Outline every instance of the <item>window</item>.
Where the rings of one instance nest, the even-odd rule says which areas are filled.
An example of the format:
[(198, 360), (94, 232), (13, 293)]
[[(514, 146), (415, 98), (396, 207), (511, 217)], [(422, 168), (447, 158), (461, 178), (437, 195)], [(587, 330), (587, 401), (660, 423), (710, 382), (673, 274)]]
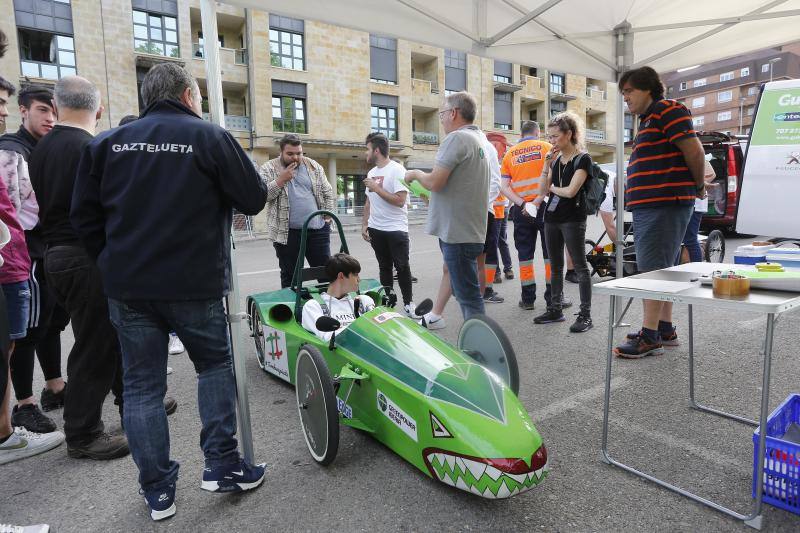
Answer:
[(701, 126), (705, 125), (704, 124), (704, 116), (693, 116), (692, 119), (694, 127)]
[(134, 50), (138, 52), (171, 57), (180, 57), (178, 42), (177, 21), (175, 17), (134, 10), (133, 15), (134, 45)]
[(766, 73), (769, 72), (770, 68), (770, 64), (768, 63), (764, 64), (762, 64), (761, 71), (762, 73)]
[(466, 53), (454, 50), (446, 49), (444, 58), (445, 68), (445, 84), (446, 94), (454, 92), (462, 91), (466, 89)]
[(76, 66), (73, 37), (21, 28), (18, 31), (20, 48), (21, 72), (23, 76), (56, 80), (64, 76), (76, 75)]
[(370, 78), (373, 82), (389, 84), (397, 84), (397, 43), (396, 39), (381, 37), (370, 35)]
[(703, 97), (699, 97), (693, 98), (692, 103), (692, 108), (697, 108), (704, 107), (705, 103), (705, 96), (701, 96)]
[(718, 95), (718, 103), (722, 103), (731, 101), (732, 99), (732, 93), (731, 89), (726, 91), (722, 91), (718, 92), (717, 97)]
[(58, 34), (71, 36), (74, 34), (72, 18), (71, 2), (54, 0), (16, 0), (7, 5), (14, 5), (14, 15), (17, 28), (25, 28)]
[(734, 79), (734, 71), (730, 71), (720, 74), (720, 82), (732, 80)]
[(759, 90), (759, 87), (757, 86), (752, 86), (748, 88), (748, 93), (747, 91), (748, 96), (750, 96), (758, 94)]
[(512, 117), (513, 101), (512, 93), (498, 91), (494, 91), (494, 124), (495, 128), (503, 130), (511, 130), (513, 121)]
[(306, 109), (306, 85), (304, 84), (273, 80), (272, 85), (272, 108), (273, 130), (277, 132), (308, 133), (308, 129)]
[(745, 67), (740, 69), (740, 77), (745, 77), (750, 75), (750, 71), (749, 67)]
[(673, 94), (674, 87), (673, 86), (669, 86), (667, 89), (667, 94), (669, 95)]
[(494, 74), (493, 78), (495, 82), (506, 83), (510, 84), (512, 81), (512, 64), (508, 62), (494, 61)]
[(304, 55), (304, 21), (287, 17), (270, 14), (270, 57), (272, 66), (296, 70), (305, 70)]
[(398, 140), (397, 117), (397, 111), (398, 97), (394, 96), (373, 93), (371, 96), (371, 131), (383, 133), (389, 140)]
[(752, 116), (754, 113), (755, 108), (754, 106), (750, 106), (749, 108), (748, 106), (746, 113), (748, 116)]
[(700, 78), (702, 79), (697, 79), (693, 81), (693, 87), (698, 87), (705, 86), (707, 81), (706, 78)]
[(563, 112), (567, 111), (567, 103), (562, 101), (552, 101), (551, 99), (550, 106), (550, 114), (551, 118), (557, 114)]
[(565, 74), (558, 74), (550, 73), (550, 92), (552, 93), (565, 94)]
[(688, 86), (687, 82), (680, 82), (679, 89), (681, 91), (687, 90)]
[(730, 111), (722, 111), (724, 112), (719, 112), (717, 115), (717, 121), (720, 122), (731, 120), (732, 116), (732, 112)]
[[(197, 34), (198, 38), (196, 49), (195, 54), (194, 52), (195, 57), (204, 58), (204, 41), (203, 32), (199, 31)], [(218, 33), (218, 40), (220, 48), (224, 48), (225, 46), (224, 36)]]

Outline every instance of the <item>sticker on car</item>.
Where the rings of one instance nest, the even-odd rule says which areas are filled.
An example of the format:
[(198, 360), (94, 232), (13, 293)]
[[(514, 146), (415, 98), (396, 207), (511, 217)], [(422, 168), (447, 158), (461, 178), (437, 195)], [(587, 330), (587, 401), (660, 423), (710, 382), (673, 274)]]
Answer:
[(391, 311), (387, 311), (376, 315), (373, 319), (376, 323), (381, 324), (389, 320), (403, 317), (404, 316), (396, 312)]
[(415, 420), (398, 406), (387, 396), (379, 390), (377, 392), (377, 404), (379, 411), (391, 421), (407, 435), (416, 442), (418, 441), (417, 436), (417, 424)]
[(286, 344), (285, 334), (279, 330), (267, 327), (264, 327), (264, 356), (265, 370), (284, 380), (289, 381), (289, 373), (288, 354)]

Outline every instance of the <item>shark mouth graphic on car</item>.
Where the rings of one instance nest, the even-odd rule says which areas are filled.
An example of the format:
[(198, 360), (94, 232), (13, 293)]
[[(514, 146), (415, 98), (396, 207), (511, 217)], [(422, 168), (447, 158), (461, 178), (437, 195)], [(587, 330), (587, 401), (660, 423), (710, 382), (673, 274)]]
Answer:
[(528, 490), (539, 484), (547, 475), (549, 471), (546, 448), (542, 444), (531, 458), (530, 466), (523, 460), (514, 458), (508, 459), (493, 459), (468, 456), (437, 448), (426, 448), (423, 452), (423, 457), (432, 477), (446, 484), (488, 499), (498, 499), (507, 498)]

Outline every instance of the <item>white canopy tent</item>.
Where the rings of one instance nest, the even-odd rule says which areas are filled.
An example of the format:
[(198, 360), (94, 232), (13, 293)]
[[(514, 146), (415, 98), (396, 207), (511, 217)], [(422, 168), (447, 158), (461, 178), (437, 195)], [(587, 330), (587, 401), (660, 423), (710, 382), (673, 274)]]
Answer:
[[(800, 39), (800, 0), (546, 0), (452, 0), (422, 3), (418, 0), (299, 0), (292, 3), (276, 0), (225, 0), (230, 4), (458, 50), (486, 57), (614, 81), (626, 70), (646, 65), (663, 72), (787, 43)], [(207, 83), (210, 109), (214, 120), (221, 125), (224, 118), (218, 49), (206, 46)], [(246, 458), (252, 461), (252, 442), (243, 359), (235, 356), (243, 449)], [(217, 43), (216, 4), (211, 0), (201, 0), (203, 34), (207, 43)], [(240, 355), (238, 325), (244, 316), (238, 309), (238, 293), (234, 268), (231, 312), (234, 353)], [(624, 176), (623, 101), (618, 94), (617, 116), (618, 142), (616, 151), (617, 175)], [(621, 208), (624, 197), (624, 183), (620, 178), (617, 193)], [(618, 217), (618, 236), (622, 236), (623, 217)], [(617, 263), (617, 275), (622, 276), (622, 263)]]

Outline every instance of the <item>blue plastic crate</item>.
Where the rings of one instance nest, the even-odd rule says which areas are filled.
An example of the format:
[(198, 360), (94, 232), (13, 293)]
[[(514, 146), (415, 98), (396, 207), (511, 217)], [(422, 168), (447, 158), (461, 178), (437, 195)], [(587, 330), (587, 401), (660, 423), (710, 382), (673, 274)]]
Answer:
[[(800, 394), (792, 394), (779, 406), (770, 415), (767, 420), (767, 432), (764, 458), (763, 491), (763, 502), (791, 512), (800, 515), (800, 445), (782, 439), (791, 423), (800, 424)], [(760, 427), (755, 430), (753, 437), (754, 447), (754, 469), (752, 495), (756, 495), (756, 473), (759, 459), (757, 456)]]

